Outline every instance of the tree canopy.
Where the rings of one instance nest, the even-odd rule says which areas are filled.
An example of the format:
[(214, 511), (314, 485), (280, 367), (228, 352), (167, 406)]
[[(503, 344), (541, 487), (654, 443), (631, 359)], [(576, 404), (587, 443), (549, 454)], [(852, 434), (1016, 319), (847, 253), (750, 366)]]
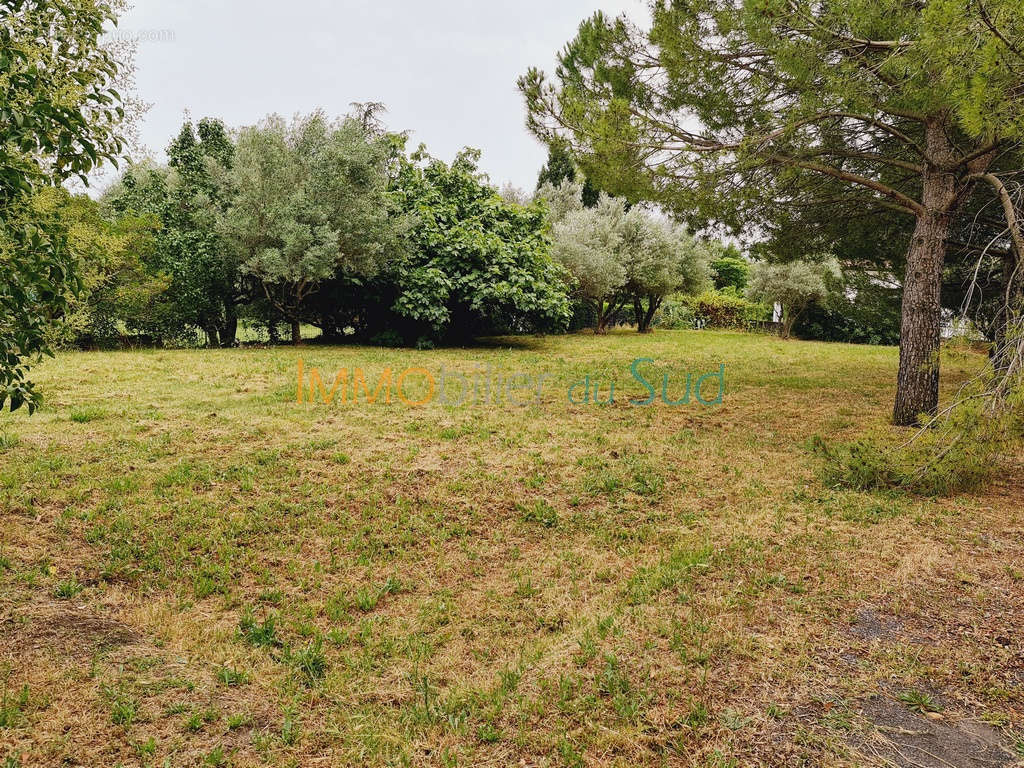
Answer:
[(164, 299), (171, 307), (163, 333), (172, 337), (186, 337), (196, 328), (202, 328), (212, 346), (233, 344), (235, 332), (235, 305), (240, 298), (236, 290), (237, 264), (232, 261), (217, 230), (218, 223), (232, 195), (227, 175), (232, 163), (234, 145), (224, 124), (220, 120), (205, 118), (197, 126), (187, 120), (168, 147), (168, 166), (160, 167), (144, 164), (131, 166), (120, 180), (107, 190), (104, 199), (114, 210), (127, 217), (149, 215), (159, 220), (154, 261), (157, 267), (171, 279)]
[(236, 191), (223, 221), (222, 233), (236, 256), (239, 272), (291, 323), (294, 341), (299, 341), (299, 328), (306, 311), (306, 300), (325, 282), (337, 277), (357, 284), (374, 276), (391, 259), (399, 259), (403, 245), (404, 225), (400, 217), (389, 216), (389, 170), (395, 159), (395, 146), (388, 136), (372, 130), (355, 116), (332, 123), (320, 112), (288, 122), (275, 115), (240, 133), (231, 180)]
[(76, 292), (67, 291), (67, 305), (60, 323), (53, 324), (50, 333), (56, 344), (64, 346), (76, 343), (87, 345), (118, 337), (123, 333), (155, 336), (172, 323), (176, 308), (168, 299), (171, 278), (160, 270), (156, 257), (156, 243), (161, 221), (154, 215), (110, 215), (102, 204), (83, 194), (73, 195), (62, 187), (48, 187), (36, 196), (33, 206), (40, 218), (67, 230), (66, 247), (76, 262), (76, 272), (80, 285)]
[(940, 0), (918, 5), (895, 0), (848, 0), (827, 4), (788, 0), (691, 0), (652, 3), (653, 23), (647, 31), (600, 13), (582, 23), (578, 35), (561, 53), (554, 86), (536, 69), (521, 79), (533, 130), (548, 141), (567, 143), (588, 174), (613, 191), (634, 188), (639, 198), (660, 200), (690, 215), (742, 228), (767, 217), (783, 195), (814, 194), (823, 175), (849, 184), (862, 200), (881, 202), (913, 214), (923, 206), (915, 197), (915, 178), (920, 186), (921, 159), (929, 152), (915, 126), (935, 113), (946, 114), (959, 142), (957, 157), (965, 162), (1018, 139), (1024, 126), (1024, 110), (1018, 97), (1024, 62), (1011, 39), (1024, 37), (1024, 20), (1015, 0), (979, 4)]
[(743, 258), (738, 248), (732, 245), (722, 247), (712, 260), (710, 265), (714, 274), (715, 288), (720, 289), (732, 288), (741, 292), (746, 286), (749, 277), (750, 263)]
[(523, 206), (505, 201), (478, 170), (479, 151), (463, 150), (450, 165), (428, 156), (422, 147), (402, 168), (395, 185), (395, 204), (399, 210), (416, 218), (409, 235), (409, 255), (388, 277), (397, 293), (392, 308), (399, 318), (428, 326), (427, 336), (466, 338), (486, 330), (539, 331), (563, 329), (569, 318), (569, 308), (561, 270), (551, 259), (545, 228), (545, 210), (538, 204)]
[(549, 146), (549, 153), (547, 162), (542, 168), (538, 176), (537, 189), (539, 191), (547, 186), (559, 188), (564, 182), (579, 182), (581, 198), (585, 207), (596, 207), (601, 191), (586, 177), (579, 173), (576, 163), (569, 152), (566, 142), (559, 139), (553, 139)]
[(819, 263), (800, 261), (794, 261), (777, 264), (756, 263), (751, 271), (747, 294), (752, 300), (769, 305), (778, 304), (782, 311), (780, 335), (786, 339), (790, 338), (795, 323), (809, 306), (826, 298), (833, 286), (842, 276), (834, 259)]
[(627, 209), (624, 199), (601, 194), (595, 207), (585, 207), (582, 184), (564, 181), (560, 186), (542, 186), (539, 195), (551, 212), (554, 257), (565, 266), (572, 278), (574, 295), (589, 308), (595, 320), (595, 331), (602, 334), (626, 306), (632, 309), (638, 332), (648, 332), (665, 297), (677, 291), (696, 293), (708, 280), (708, 245), (699, 242), (683, 228), (637, 207)]

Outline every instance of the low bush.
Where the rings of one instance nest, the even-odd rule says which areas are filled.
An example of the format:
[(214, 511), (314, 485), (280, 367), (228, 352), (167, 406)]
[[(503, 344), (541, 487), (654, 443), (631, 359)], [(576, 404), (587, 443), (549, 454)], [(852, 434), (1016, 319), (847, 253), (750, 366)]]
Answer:
[[(695, 296), (677, 296), (666, 301), (662, 309), (662, 318), (671, 323), (684, 323), (688, 313), (693, 316), (689, 327), (703, 328), (752, 330), (762, 324), (771, 320), (771, 309), (763, 305), (749, 300), (739, 295), (732, 288), (721, 291), (709, 290)], [(661, 327), (673, 327), (663, 321), (659, 323)]]
[(688, 330), (694, 328), (696, 316), (693, 309), (684, 299), (674, 298), (669, 298), (663, 304), (654, 322), (655, 327), (671, 330)]

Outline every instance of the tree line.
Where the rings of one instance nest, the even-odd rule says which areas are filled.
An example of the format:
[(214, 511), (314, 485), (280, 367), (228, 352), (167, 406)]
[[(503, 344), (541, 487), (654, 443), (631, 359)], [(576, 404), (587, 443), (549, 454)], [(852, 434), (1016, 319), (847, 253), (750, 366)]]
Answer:
[(428, 155), (424, 147), (407, 154), (405, 135), (387, 131), (378, 121), (376, 105), (368, 105), (337, 121), (318, 112), (288, 121), (276, 115), (234, 133), (216, 118), (186, 123), (167, 149), (167, 165), (130, 165), (96, 202), (52, 187), (36, 200), (53, 227), (67, 230), (70, 250), (76, 254), (81, 285), (66, 295), (67, 306), (56, 328), (63, 344), (96, 345), (127, 335), (162, 343), (204, 342), (214, 347), (235, 345), (240, 317), (259, 322), (272, 331), (280, 325), (290, 328), (292, 342), (301, 343), (301, 325), (314, 325), (329, 339), (349, 338), (407, 345), (463, 342), (484, 334), (565, 331), (575, 311), (590, 308), (599, 334), (631, 313), (639, 331), (648, 332), (665, 297), (683, 291), (693, 292), (710, 285), (712, 259), (722, 245), (699, 240), (679, 225), (603, 193), (587, 207), (582, 182), (545, 183), (529, 199), (504, 199), (478, 169), (479, 151), (465, 149), (450, 165)]

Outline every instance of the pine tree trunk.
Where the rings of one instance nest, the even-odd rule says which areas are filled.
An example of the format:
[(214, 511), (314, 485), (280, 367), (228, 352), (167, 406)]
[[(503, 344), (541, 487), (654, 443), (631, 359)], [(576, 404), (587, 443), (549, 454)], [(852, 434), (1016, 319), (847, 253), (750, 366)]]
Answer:
[(933, 415), (938, 411), (939, 389), (939, 357), (941, 341), (941, 281), (952, 218), (959, 198), (959, 189), (955, 173), (957, 165), (955, 149), (950, 142), (945, 119), (939, 118), (928, 122), (925, 127), (928, 162), (922, 177), (922, 203), (924, 210), (918, 215), (915, 230), (908, 252), (903, 292), (899, 370), (893, 420), (897, 426), (914, 426), (921, 414)]
[(934, 415), (937, 411), (939, 394), (939, 365), (941, 310), (941, 279), (951, 216), (947, 213), (929, 211), (919, 217), (907, 257), (907, 266), (903, 289), (900, 358), (896, 400), (893, 421), (897, 426), (914, 426), (920, 414)]

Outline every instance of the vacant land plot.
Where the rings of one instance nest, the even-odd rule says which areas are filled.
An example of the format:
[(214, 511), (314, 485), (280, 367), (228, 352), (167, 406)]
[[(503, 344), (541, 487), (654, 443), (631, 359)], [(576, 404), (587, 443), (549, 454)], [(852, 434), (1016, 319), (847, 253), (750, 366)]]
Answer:
[[(514, 340), (469, 350), (405, 351), (358, 347), (65, 354), (37, 369), (48, 405), (34, 416), (0, 416), (0, 756), (8, 766), (369, 765), (499, 766), (1010, 765), (1024, 754), (1024, 478), (1020, 470), (974, 494), (942, 499), (834, 490), (822, 485), (809, 438), (845, 439), (884, 426), (893, 396), (897, 350), (794, 342), (732, 333), (665, 332)], [(549, 374), (540, 403), (411, 407), (401, 402), (296, 404), (297, 361), (320, 370), (328, 391), (338, 370), (361, 367), (372, 386), (385, 368)], [(726, 370), (727, 390), (721, 405), (631, 407), (624, 398), (648, 395), (629, 372), (638, 357), (649, 379), (671, 372), (670, 396), (680, 397), (686, 374)], [(589, 374), (607, 398), (609, 380), (618, 380), (615, 405), (569, 404), (568, 389)], [(984, 361), (961, 352), (945, 359), (946, 392)]]

